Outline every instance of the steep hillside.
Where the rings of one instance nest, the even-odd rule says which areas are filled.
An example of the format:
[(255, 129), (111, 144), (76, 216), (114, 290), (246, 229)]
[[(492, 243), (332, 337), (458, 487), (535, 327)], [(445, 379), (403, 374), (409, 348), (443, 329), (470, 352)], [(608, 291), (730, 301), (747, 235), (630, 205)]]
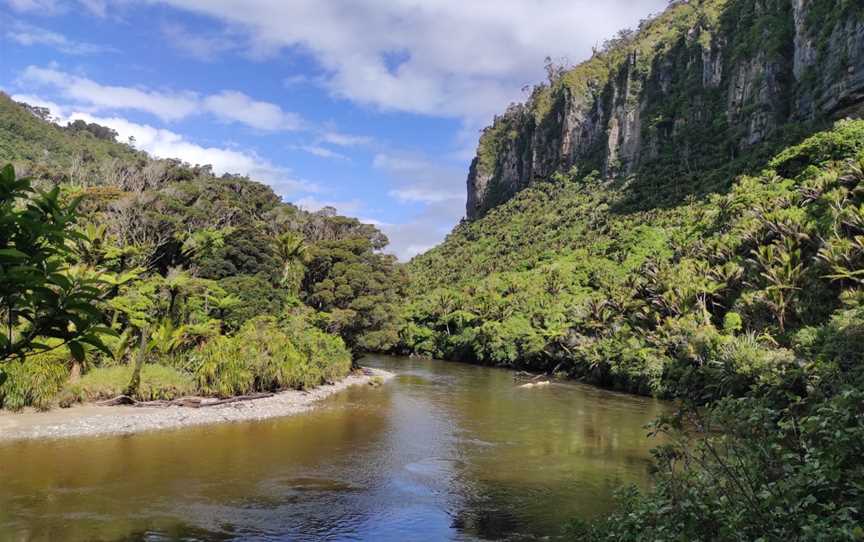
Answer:
[(81, 121), (64, 127), (48, 121), (50, 114), (48, 110), (14, 102), (8, 95), (0, 92), (0, 162), (14, 162), (18, 171), (22, 173), (27, 172), (37, 177), (58, 182), (65, 180), (72, 182), (97, 182), (102, 168), (108, 169), (115, 161), (134, 162), (146, 160), (146, 155), (115, 141), (116, 133), (107, 128)]
[(550, 82), (536, 88), (527, 103), (512, 106), (483, 133), (468, 178), (467, 217), (475, 220), (537, 180), (574, 167), (584, 174), (596, 169), (603, 178), (631, 176), (630, 198), (662, 202), (728, 185), (730, 174), (763, 161), (779, 146), (834, 119), (861, 112), (864, 99), (864, 3), (854, 0), (686, 0), (673, 2), (667, 12), (642, 24), (636, 33), (624, 32), (597, 51), (592, 59), (567, 71), (550, 66)]
[[(728, 192), (670, 207), (634, 211), (618, 206), (628, 198), (627, 187), (608, 185), (591, 176), (556, 175), (548, 181), (537, 182), (478, 221), (462, 223), (441, 246), (411, 262), (416, 297), (403, 338), (406, 349), (430, 355), (548, 371), (559, 371), (605, 385), (646, 393), (675, 396), (679, 385), (716, 369), (704, 360), (724, 360), (720, 366), (742, 379), (733, 388), (740, 390), (791, 366), (815, 359), (811, 349), (845, 311), (860, 311), (864, 247), (863, 186), (864, 121), (847, 121), (775, 156), (758, 175), (740, 178)], [(861, 360), (854, 351), (841, 347), (827, 356), (832, 362), (856, 367)], [(861, 333), (861, 321), (851, 320), (850, 337)]]
[(399, 345), (405, 352), (564, 375), (612, 388), (674, 399), (680, 410), (653, 425), (667, 439), (656, 450), (654, 491), (622, 491), (620, 509), (607, 519), (569, 525), (567, 539), (593, 541), (711, 541), (862, 540), (864, 470), (859, 451), (864, 432), (864, 126), (864, 103), (864, 4), (859, 0), (693, 0), (673, 2), (667, 12), (642, 25), (638, 34), (623, 33), (584, 64), (564, 72), (550, 65), (550, 83), (536, 88), (527, 104), (511, 106), (482, 136), (468, 179), (468, 220), (457, 226), (444, 243), (410, 262), (413, 295)]
[[(110, 397), (123, 393), (142, 399), (168, 399), (194, 393), (224, 397), (262, 391), (310, 387), (344, 376), (351, 368), (353, 356), (370, 349), (389, 349), (398, 339), (398, 299), (402, 276), (394, 257), (381, 253), (388, 240), (378, 229), (327, 209), (311, 214), (283, 201), (268, 186), (239, 175), (214, 175), (211, 167), (155, 158), (116, 140), (116, 134), (106, 127), (78, 122), (58, 127), (45, 112), (0, 96), (0, 182), (5, 216), (0, 248), (4, 249), (0, 344), (30, 344), (38, 330), (48, 329), (22, 361), (0, 365), (0, 407), (12, 409)], [(7, 254), (24, 255), (36, 237), (28, 229), (10, 226), (12, 218), (27, 209), (49, 209), (69, 231), (52, 249), (49, 269), (52, 287), (21, 287), (22, 277), (39, 277), (41, 273), (12, 273)], [(72, 310), (80, 310), (98, 337), (69, 343), (69, 321), (83, 326), (85, 319), (61, 318), (59, 328), (34, 327), (38, 310), (27, 312), (27, 302), (38, 306), (39, 292), (72, 290), (80, 285), (94, 303), (68, 303)], [(65, 208), (78, 201), (74, 212)]]

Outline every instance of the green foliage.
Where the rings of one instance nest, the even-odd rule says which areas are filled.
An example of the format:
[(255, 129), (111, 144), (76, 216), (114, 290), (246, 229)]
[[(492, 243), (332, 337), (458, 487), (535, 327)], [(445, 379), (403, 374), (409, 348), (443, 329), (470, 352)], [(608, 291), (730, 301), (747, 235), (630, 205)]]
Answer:
[[(709, 402), (725, 394), (747, 394), (751, 386), (777, 381), (798, 356), (812, 356), (845, 290), (861, 288), (864, 259), (864, 226), (861, 153), (864, 148), (864, 122), (843, 122), (779, 154), (760, 175), (742, 177), (727, 191), (666, 208), (627, 210), (618, 204), (628, 196), (628, 187), (602, 186), (575, 173), (536, 183), (479, 220), (459, 225), (444, 244), (410, 262), (412, 298), (400, 336), (400, 350), (426, 355), (556, 372), (619, 389), (676, 397), (698, 389), (697, 402)], [(731, 376), (728, 386), (714, 386), (710, 381), (715, 363)]]
[(303, 282), (304, 302), (325, 314), (326, 329), (341, 336), (350, 349), (356, 354), (362, 351), (385, 351), (393, 347), (398, 340), (399, 314), (397, 310), (402, 278), (394, 257), (377, 253), (373, 242), (362, 236), (335, 241), (323, 242), (313, 246), (308, 252), (305, 277)]
[[(401, 276), (392, 257), (380, 253), (388, 241), (376, 227), (336, 214), (332, 208), (310, 214), (282, 201), (269, 187), (238, 175), (215, 176), (210, 166), (192, 166), (176, 160), (157, 160), (116, 141), (116, 134), (106, 127), (80, 121), (59, 128), (46, 110), (19, 104), (0, 94), (0, 158), (13, 161), (33, 176), (32, 182), (15, 178), (10, 167), (3, 171), (0, 186), (0, 360), (16, 378), (6, 390), (9, 406), (47, 405), (59, 388), (53, 379), (32, 380), (39, 389), (29, 396), (21, 386), (51, 367), (32, 354), (49, 344), (74, 359), (59, 366), (75, 388), (82, 373), (84, 384), (109, 379), (104, 392), (65, 393), (64, 403), (129, 390), (142, 397), (157, 397), (162, 384), (168, 397), (180, 393), (228, 393), (229, 389), (277, 389), (313, 386), (346, 374), (345, 336), (353, 350), (388, 348), (397, 342), (400, 312), (396, 309)], [(215, 363), (219, 349), (259, 363), (235, 369), (235, 376), (248, 369), (253, 381), (227, 386), (230, 363)], [(157, 366), (166, 366), (193, 385), (172, 386), (172, 378), (148, 380)], [(203, 354), (216, 365), (213, 382), (198, 378)], [(282, 319), (261, 329), (246, 323), (261, 317)], [(278, 347), (269, 362), (266, 346), (272, 335)], [(327, 301), (329, 283), (337, 284)]]
[(138, 159), (138, 153), (130, 147), (104, 138), (88, 137), (84, 134), (73, 138), (74, 132), (44, 120), (51, 116), (45, 109), (15, 103), (6, 94), (0, 93), (0, 162), (14, 161), (16, 167), (27, 172), (27, 176), (38, 178), (48, 178), (55, 182), (67, 181), (75, 185), (95, 180), (102, 164), (118, 159), (131, 161)]
[(227, 300), (220, 298), (214, 299), (211, 306), (215, 309), (220, 319), (224, 321), (229, 329), (239, 329), (243, 323), (257, 316), (264, 315), (280, 315), (285, 308), (291, 305), (292, 299), (289, 292), (276, 287), (263, 277), (259, 276), (238, 275), (220, 280), (218, 284), (231, 298)]
[[(87, 402), (114, 398), (124, 393), (128, 386), (132, 376), (133, 368), (127, 364), (123, 366), (103, 367), (94, 369), (83, 376), (79, 381), (68, 384), (60, 396), (60, 401), (66, 405), (76, 402)], [(192, 376), (177, 369), (158, 364), (145, 364), (142, 368), (138, 390), (133, 398), (140, 401), (163, 400), (170, 400), (194, 394), (197, 390)]]
[[(738, 178), (725, 191), (659, 206), (656, 199), (634, 206), (634, 183), (600, 185), (576, 171), (534, 184), (475, 222), (460, 224), (443, 245), (411, 261), (413, 295), (400, 336), (402, 350), (420, 354), (569, 374), (605, 386), (678, 399), (681, 410), (654, 428), (666, 437), (656, 452), (656, 489), (646, 493), (623, 491), (618, 512), (593, 522), (574, 521), (566, 533), (571, 540), (630, 541), (864, 540), (864, 468), (860, 456), (864, 375), (864, 296), (864, 121), (846, 121), (778, 153), (760, 173)], [(750, 30), (752, 43), (733, 43), (736, 54), (747, 55), (752, 44), (770, 51), (787, 28), (771, 28), (772, 11), (790, 9), (787, 2), (764, 2), (760, 12), (725, 11)], [(719, 172), (698, 164), (699, 182)], [(754, 3), (729, 1), (734, 8), (753, 7)], [(834, 9), (837, 3), (821, 3), (819, 9)], [(756, 163), (758, 152), (745, 156)]]
[[(670, 443), (656, 450), (658, 465), (656, 490), (644, 495), (633, 489), (620, 494), (620, 509), (608, 518), (589, 524), (577, 522), (569, 527), (571, 538), (588, 541), (654, 540), (659, 541), (728, 541), (775, 540), (855, 541), (863, 538), (861, 502), (864, 498), (864, 468), (860, 459), (860, 444), (864, 438), (864, 392), (847, 384), (827, 396), (819, 392), (787, 402), (763, 396), (723, 400), (706, 413), (690, 412), (688, 417), (662, 421), (656, 430), (669, 435)], [(690, 422), (682, 432), (682, 421)]]
[(195, 372), (199, 387), (205, 393), (223, 397), (259, 392), (310, 388), (346, 375), (351, 368), (351, 357), (341, 340), (304, 325), (279, 326), (275, 320), (264, 318), (248, 321), (235, 336), (217, 338), (206, 345), (195, 357), (198, 364)]
[(70, 267), (67, 243), (75, 237), (70, 226), (76, 218), (74, 202), (66, 206), (59, 200), (59, 189), (35, 193), (29, 180), (16, 178), (14, 170), (9, 164), (0, 171), (0, 306), (3, 328), (0, 332), (0, 363), (48, 348), (38, 340), (47, 337), (58, 339), (67, 346), (76, 360), (83, 358), (85, 343), (103, 349), (99, 334), (108, 330), (99, 327), (103, 315), (95, 306), (103, 294), (99, 277), (82, 269)]
[(46, 410), (52, 406), (55, 397), (64, 385), (69, 375), (68, 363), (70, 356), (68, 349), (60, 348), (47, 352), (27, 356), (26, 361), (14, 360), (5, 363), (4, 370), (9, 377), (0, 386), (0, 407), (12, 410), (19, 410), (25, 407), (31, 406), (41, 410)]

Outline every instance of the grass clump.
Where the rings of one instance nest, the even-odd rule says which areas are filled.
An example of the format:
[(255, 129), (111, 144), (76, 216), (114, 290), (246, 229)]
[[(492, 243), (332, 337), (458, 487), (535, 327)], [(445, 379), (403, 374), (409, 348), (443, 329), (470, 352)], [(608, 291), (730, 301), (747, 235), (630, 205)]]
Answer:
[(199, 364), (194, 374), (200, 389), (205, 394), (223, 397), (288, 389), (306, 389), (345, 375), (351, 368), (351, 356), (341, 339), (293, 321), (286, 326), (280, 326), (274, 318), (257, 318), (247, 323), (233, 337), (220, 337), (210, 342), (198, 353)]
[(12, 361), (4, 365), (3, 369), (8, 378), (0, 387), (0, 407), (15, 411), (20, 410), (28, 406), (32, 406), (40, 410), (48, 410), (57, 394), (61, 390), (69, 375), (68, 362), (68, 351), (63, 349), (30, 356), (24, 362)]
[[(83, 376), (78, 382), (69, 384), (60, 400), (64, 404), (101, 400), (113, 398), (124, 393), (132, 377), (132, 365), (96, 368)], [(141, 384), (134, 399), (142, 401), (159, 400), (169, 400), (184, 396), (195, 394), (196, 390), (194, 379), (190, 375), (173, 368), (157, 364), (145, 364), (141, 372)]]

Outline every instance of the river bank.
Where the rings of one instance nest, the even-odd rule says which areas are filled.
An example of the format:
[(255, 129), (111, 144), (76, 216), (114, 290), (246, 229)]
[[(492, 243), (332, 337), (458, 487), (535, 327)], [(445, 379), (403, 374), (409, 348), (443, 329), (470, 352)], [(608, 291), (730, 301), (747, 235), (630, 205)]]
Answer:
[(65, 409), (56, 409), (46, 412), (28, 410), (20, 413), (0, 412), (0, 441), (35, 439), (57, 439), (90, 436), (121, 435), (218, 423), (252, 421), (295, 415), (311, 410), (317, 402), (352, 386), (369, 384), (376, 380), (389, 380), (395, 374), (379, 369), (368, 369), (361, 373), (354, 373), (333, 384), (326, 384), (307, 391), (290, 390), (265, 398), (204, 408), (194, 408), (175, 406), (160, 408), (151, 407), (78, 405)]

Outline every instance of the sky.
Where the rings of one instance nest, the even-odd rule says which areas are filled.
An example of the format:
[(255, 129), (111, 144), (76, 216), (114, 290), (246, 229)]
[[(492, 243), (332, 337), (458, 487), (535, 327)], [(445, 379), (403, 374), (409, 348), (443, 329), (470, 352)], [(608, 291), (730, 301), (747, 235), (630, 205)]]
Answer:
[(438, 244), (465, 214), (466, 176), (482, 128), (511, 103), (525, 100), (528, 87), (544, 80), (544, 58), (572, 65), (589, 57), (592, 47), (668, 4), (668, 0), (217, 0), (0, 0), (0, 89), (22, 102), (49, 107), (60, 123), (78, 118), (112, 127), (127, 141), (155, 156), (180, 158), (192, 164), (212, 164), (217, 173), (241, 173), (271, 186), (284, 200), (313, 211), (327, 206), (380, 227), (392, 241), (388, 250), (405, 260)]

